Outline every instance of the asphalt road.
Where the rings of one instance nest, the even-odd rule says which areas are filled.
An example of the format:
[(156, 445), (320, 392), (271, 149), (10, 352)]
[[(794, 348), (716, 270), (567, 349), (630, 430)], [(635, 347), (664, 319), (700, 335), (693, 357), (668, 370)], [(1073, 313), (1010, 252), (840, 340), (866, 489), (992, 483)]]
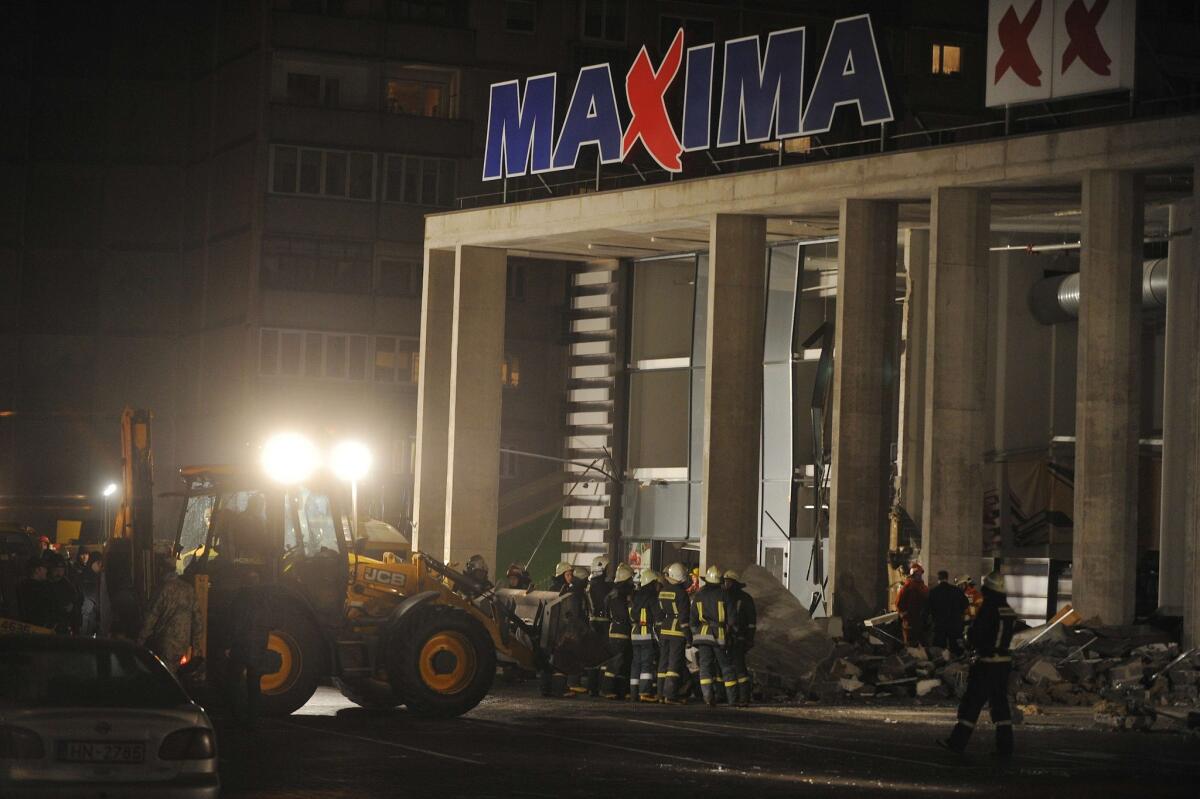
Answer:
[(1005, 767), (990, 757), (992, 728), (982, 720), (967, 758), (958, 758), (935, 747), (934, 739), (947, 733), (954, 715), (952, 707), (875, 706), (871, 707), (757, 706), (749, 709), (663, 706), (592, 699), (542, 699), (530, 685), (502, 686), (466, 717), (443, 721), (419, 720), (401, 710), (377, 715), (355, 707), (331, 689), (322, 689), (305, 708), (287, 719), (264, 720), (254, 733), (231, 728), (217, 712), (222, 779), (227, 797), (354, 797), (373, 796), (516, 797), (607, 797), (678, 796), (696, 793), (748, 798), (770, 796), (896, 796), (924, 794), (1032, 797), (1195, 796), (1200, 777), (1200, 739), (1172, 733), (1115, 733), (1088, 728), (1089, 714), (1066, 710), (1029, 718), (1017, 730), (1017, 757)]

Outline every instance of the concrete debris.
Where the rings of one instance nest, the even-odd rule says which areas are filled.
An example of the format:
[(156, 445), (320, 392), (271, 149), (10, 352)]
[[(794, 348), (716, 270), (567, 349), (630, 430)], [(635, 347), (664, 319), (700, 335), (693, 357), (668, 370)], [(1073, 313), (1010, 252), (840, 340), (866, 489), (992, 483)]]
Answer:
[[(1014, 701), (1014, 716), (1038, 715), (1051, 705), (1091, 708), (1096, 725), (1115, 730), (1186, 730), (1200, 727), (1200, 649), (1184, 652), (1161, 631), (1148, 626), (1130, 625), (1115, 627), (1083, 622), (1074, 611), (1061, 612), (1053, 623), (1021, 632), (1022, 647), (1014, 649), (1014, 667), (1010, 679), (1010, 695)], [(955, 701), (964, 696), (971, 664), (968, 658), (939, 647), (902, 645), (893, 613), (867, 621), (869, 634), (851, 642), (835, 639), (833, 652), (813, 673), (804, 694), (810, 701), (837, 702)]]

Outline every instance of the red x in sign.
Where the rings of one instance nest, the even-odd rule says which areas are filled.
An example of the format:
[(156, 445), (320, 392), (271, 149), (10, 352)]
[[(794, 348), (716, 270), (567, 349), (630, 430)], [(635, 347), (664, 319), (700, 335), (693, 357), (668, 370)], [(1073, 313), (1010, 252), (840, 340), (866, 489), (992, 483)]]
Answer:
[(654, 70), (644, 45), (626, 76), (626, 93), (633, 116), (623, 136), (622, 158), (628, 155), (630, 149), (639, 138), (658, 164), (669, 171), (678, 172), (683, 168), (680, 159), (682, 147), (667, 113), (663, 96), (678, 72), (682, 61), (684, 33), (682, 27), (676, 34), (658, 70)]
[(1105, 49), (1097, 31), (1097, 26), (1108, 6), (1110, 0), (1096, 0), (1090, 10), (1082, 0), (1074, 0), (1064, 13), (1064, 25), (1070, 41), (1063, 53), (1061, 69), (1063, 74), (1077, 58), (1097, 75), (1110, 76), (1111, 59)]
[(1014, 8), (1011, 4), (998, 23), (997, 34), (1003, 51), (997, 61), (994, 76), (994, 83), (998, 83), (1007, 70), (1012, 69), (1019, 79), (1031, 86), (1041, 86), (1040, 76), (1042, 72), (1030, 48), (1028, 39), (1039, 18), (1042, 7), (1042, 0), (1035, 0), (1023, 20), (1019, 18)]

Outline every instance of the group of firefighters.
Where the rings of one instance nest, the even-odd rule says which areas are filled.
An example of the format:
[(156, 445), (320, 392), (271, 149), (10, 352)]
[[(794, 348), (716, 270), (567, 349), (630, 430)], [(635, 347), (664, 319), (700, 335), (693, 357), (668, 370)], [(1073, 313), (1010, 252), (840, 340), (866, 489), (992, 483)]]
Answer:
[[(700, 579), (699, 570), (688, 571), (682, 563), (672, 563), (661, 573), (645, 567), (638, 576), (628, 564), (618, 564), (609, 579), (609, 559), (602, 555), (595, 558), (591, 571), (560, 561), (549, 590), (574, 597), (579, 615), (587, 618), (594, 632), (607, 640), (610, 658), (601, 666), (570, 676), (554, 670), (543, 675), (543, 694), (566, 697), (585, 694), (616, 700), (685, 704), (695, 692), (694, 687), (710, 707), (722, 701), (738, 706), (748, 706), (753, 685), (746, 663), (746, 654), (754, 645), (757, 616), (755, 605), (738, 573), (712, 564)], [(694, 679), (688, 665), (689, 650), (693, 648), (699, 677)]]

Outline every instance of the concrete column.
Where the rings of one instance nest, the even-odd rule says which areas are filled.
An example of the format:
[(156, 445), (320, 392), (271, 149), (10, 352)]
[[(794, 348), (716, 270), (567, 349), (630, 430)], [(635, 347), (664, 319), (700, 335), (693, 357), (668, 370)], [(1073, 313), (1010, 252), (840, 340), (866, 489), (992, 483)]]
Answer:
[(887, 418), (892, 411), (889, 384), (896, 269), (897, 209), (895, 202), (843, 199), (841, 204), (832, 425), (832, 462), (830, 516), (833, 606), (835, 615), (853, 614), (864, 599), (870, 609), (884, 608), (887, 580), (885, 571), (888, 540), (888, 459), (892, 427)]
[(931, 238), (926, 353), (925, 434), (922, 523), (925, 565), (930, 575), (943, 568), (953, 575), (979, 575), (982, 552), (983, 468), (986, 416), (985, 390), (988, 305), (988, 249), (990, 229), (990, 199), (985, 190), (941, 187), (933, 192), (931, 207)]
[(498, 520), (499, 462), (502, 390), (500, 371), (504, 347), (507, 255), (503, 249), (459, 246), (455, 265), (449, 394), (448, 457), (446, 488), (446, 534), (443, 555), (445, 562), (463, 564), (475, 553), (483, 556), (495, 573)]
[(711, 224), (707, 296), (706, 364), (701, 513), (701, 564), (740, 569), (757, 561), (760, 428), (762, 401), (766, 266), (766, 224), (762, 217), (716, 214)]
[(454, 300), (454, 278), (455, 256), (453, 251), (426, 250), (423, 277), (420, 351), (414, 474), (415, 473), (412, 548), (440, 558), (444, 551), (445, 537), (446, 488), (450, 384), (450, 349)]
[[(1189, 445), (1189, 489), (1185, 507), (1173, 509), (1177, 513), (1182, 512), (1186, 519), (1185, 562), (1185, 578), (1183, 596), (1183, 647), (1194, 647), (1200, 644), (1200, 576), (1200, 377), (1200, 367), (1192, 373), (1192, 383), (1185, 393), (1190, 399), (1187, 417), (1189, 423), (1185, 440)], [(1192, 341), (1200, 342), (1200, 315), (1193, 311), (1200, 307), (1200, 279), (1194, 278), (1183, 306), (1194, 310), (1187, 316), (1190, 320)], [(1193, 271), (1200, 268), (1200, 236), (1193, 232), (1190, 238), (1190, 260)], [(1193, 169), (1193, 211), (1200, 208), (1200, 163)], [(1183, 392), (1185, 387), (1178, 389)]]
[(925, 346), (927, 334), (929, 245), (929, 229), (907, 229), (905, 233), (904, 255), (906, 274), (906, 292), (902, 335), (905, 342), (901, 358), (900, 379), (900, 407), (899, 416), (901, 428), (898, 451), (898, 464), (901, 504), (919, 527), (922, 515), (925, 396)]
[(1189, 461), (1192, 447), (1188, 440), (1192, 422), (1189, 416), (1192, 399), (1199, 389), (1196, 356), (1200, 343), (1194, 335), (1193, 319), (1196, 315), (1196, 294), (1196, 265), (1190, 257), (1196, 235), (1180, 236), (1180, 232), (1192, 228), (1192, 203), (1186, 200), (1169, 208), (1168, 285), (1164, 358), (1163, 422), (1158, 604), (1160, 612), (1166, 615), (1182, 615), (1188, 573), (1185, 568), (1188, 531), (1185, 509), (1190, 501), (1195, 502), (1200, 495), (1195, 489), (1196, 474), (1189, 474)]
[(1073, 606), (1087, 619), (1098, 616), (1106, 624), (1127, 624), (1133, 621), (1137, 548), (1137, 469), (1139, 385), (1137, 356), (1141, 338), (1141, 303), (1143, 206), (1140, 176), (1128, 172), (1096, 171), (1085, 174), (1082, 187), (1082, 227), (1080, 269), (1080, 295), (1073, 547)]

